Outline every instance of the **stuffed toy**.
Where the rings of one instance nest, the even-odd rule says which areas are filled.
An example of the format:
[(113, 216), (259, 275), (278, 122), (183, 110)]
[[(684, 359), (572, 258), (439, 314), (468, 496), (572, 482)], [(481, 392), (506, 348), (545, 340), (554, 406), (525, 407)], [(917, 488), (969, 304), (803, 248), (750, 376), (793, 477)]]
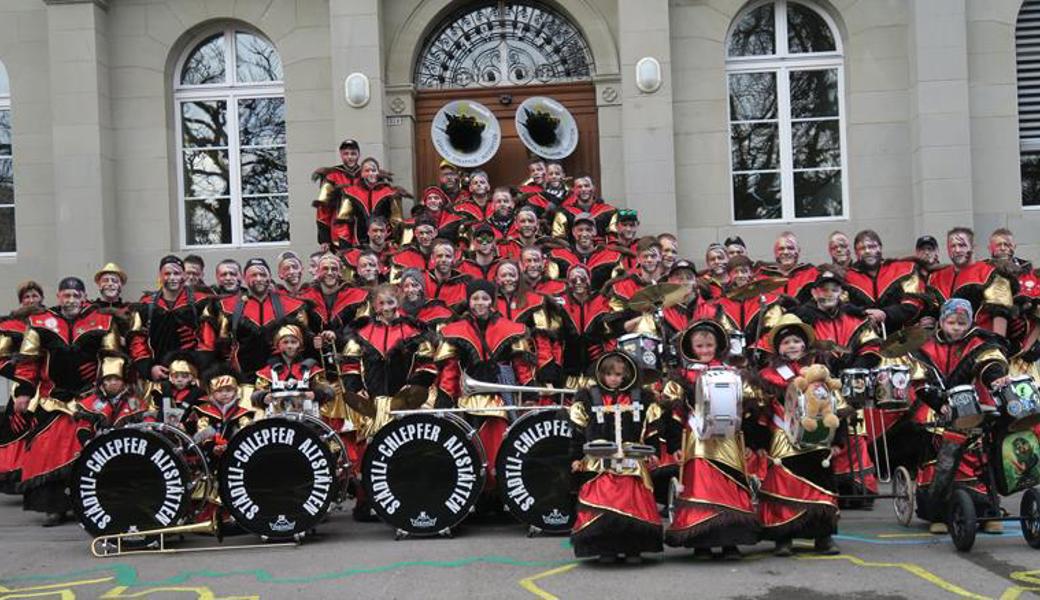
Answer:
[(839, 424), (839, 419), (834, 413), (830, 398), (833, 391), (840, 389), (841, 385), (839, 380), (831, 377), (829, 370), (826, 366), (819, 364), (812, 364), (803, 369), (800, 376), (796, 377), (792, 383), (806, 398), (806, 413), (802, 419), (802, 425), (806, 432), (812, 432), (817, 429), (817, 418), (822, 417), (822, 422), (825, 427), (832, 430), (837, 428)]

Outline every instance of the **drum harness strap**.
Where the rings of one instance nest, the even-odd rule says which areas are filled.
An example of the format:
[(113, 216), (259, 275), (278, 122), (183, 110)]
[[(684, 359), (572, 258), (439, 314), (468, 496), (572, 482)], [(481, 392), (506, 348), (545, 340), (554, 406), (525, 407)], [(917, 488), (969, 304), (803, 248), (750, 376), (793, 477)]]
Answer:
[[(242, 318), (248, 297), (245, 293), (238, 297), (232, 314), (231, 325), (231, 336), (237, 336), (238, 328)], [(284, 309), (277, 293), (270, 293), (270, 297), (275, 316), (275, 322), (281, 321), (284, 316)], [(263, 300), (258, 299), (262, 310)], [(259, 325), (263, 328), (263, 322)]]
[[(199, 324), (194, 295), (190, 286), (185, 286), (186, 299), (191, 312), (192, 320), (192, 325), (193, 331), (197, 332), (199, 328)], [(153, 293), (151, 300), (147, 306), (147, 327), (150, 329), (156, 306), (160, 299), (162, 290), (160, 289)]]

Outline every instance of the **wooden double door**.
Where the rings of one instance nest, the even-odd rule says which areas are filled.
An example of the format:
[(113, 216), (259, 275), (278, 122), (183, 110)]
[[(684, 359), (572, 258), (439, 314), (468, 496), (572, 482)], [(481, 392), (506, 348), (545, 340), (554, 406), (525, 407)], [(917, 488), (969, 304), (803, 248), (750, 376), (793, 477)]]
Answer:
[(498, 119), (503, 140), (494, 158), (480, 168), (487, 172), (492, 186), (519, 184), (527, 178), (527, 164), (531, 154), (518, 136), (515, 125), (515, 112), (523, 101), (534, 96), (547, 96), (563, 104), (575, 118), (579, 132), (579, 140), (576, 150), (562, 162), (568, 176), (591, 175), (597, 184), (600, 180), (600, 167), (597, 111), (594, 85), (590, 82), (551, 85), (420, 91), (416, 99), (416, 197), (424, 187), (436, 184), (440, 157), (434, 147), (431, 135), (431, 124), (438, 110), (450, 101), (463, 99), (479, 102), (493, 112)]

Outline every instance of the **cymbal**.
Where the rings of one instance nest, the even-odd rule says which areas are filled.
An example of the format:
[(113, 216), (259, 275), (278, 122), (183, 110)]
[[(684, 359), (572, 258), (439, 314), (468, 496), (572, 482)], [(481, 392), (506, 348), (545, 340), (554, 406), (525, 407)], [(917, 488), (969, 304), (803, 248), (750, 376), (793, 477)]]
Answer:
[(419, 408), (426, 402), (429, 393), (429, 389), (418, 385), (409, 384), (402, 387), (392, 398), (390, 407), (392, 411), (401, 410), (414, 410)]
[(366, 417), (375, 418), (377, 414), (376, 408), (373, 400), (351, 391), (344, 390), (343, 397), (346, 404), (353, 410)]
[(889, 336), (881, 342), (879, 353), (886, 358), (896, 358), (907, 354), (923, 346), (929, 337), (928, 331), (920, 327), (915, 326), (903, 329)]
[(726, 294), (726, 298), (737, 301), (743, 301), (755, 298), (764, 294), (780, 288), (784, 286), (788, 280), (782, 277), (769, 277), (753, 281), (743, 286), (734, 289)]
[(689, 291), (687, 287), (681, 284), (673, 283), (660, 283), (643, 288), (635, 293), (626, 303), (626, 307), (637, 312), (648, 312), (677, 305), (687, 298)]

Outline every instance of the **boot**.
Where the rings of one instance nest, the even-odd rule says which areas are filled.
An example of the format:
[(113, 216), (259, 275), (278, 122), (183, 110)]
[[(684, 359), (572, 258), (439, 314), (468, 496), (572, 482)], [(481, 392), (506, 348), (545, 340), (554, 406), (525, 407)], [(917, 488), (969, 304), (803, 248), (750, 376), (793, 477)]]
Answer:
[(823, 555), (837, 555), (841, 553), (840, 549), (838, 547), (834, 542), (831, 535), (815, 538), (814, 548), (817, 553)]
[(792, 541), (789, 537), (781, 540), (776, 541), (773, 555), (779, 557), (789, 557), (793, 555), (793, 548)]

